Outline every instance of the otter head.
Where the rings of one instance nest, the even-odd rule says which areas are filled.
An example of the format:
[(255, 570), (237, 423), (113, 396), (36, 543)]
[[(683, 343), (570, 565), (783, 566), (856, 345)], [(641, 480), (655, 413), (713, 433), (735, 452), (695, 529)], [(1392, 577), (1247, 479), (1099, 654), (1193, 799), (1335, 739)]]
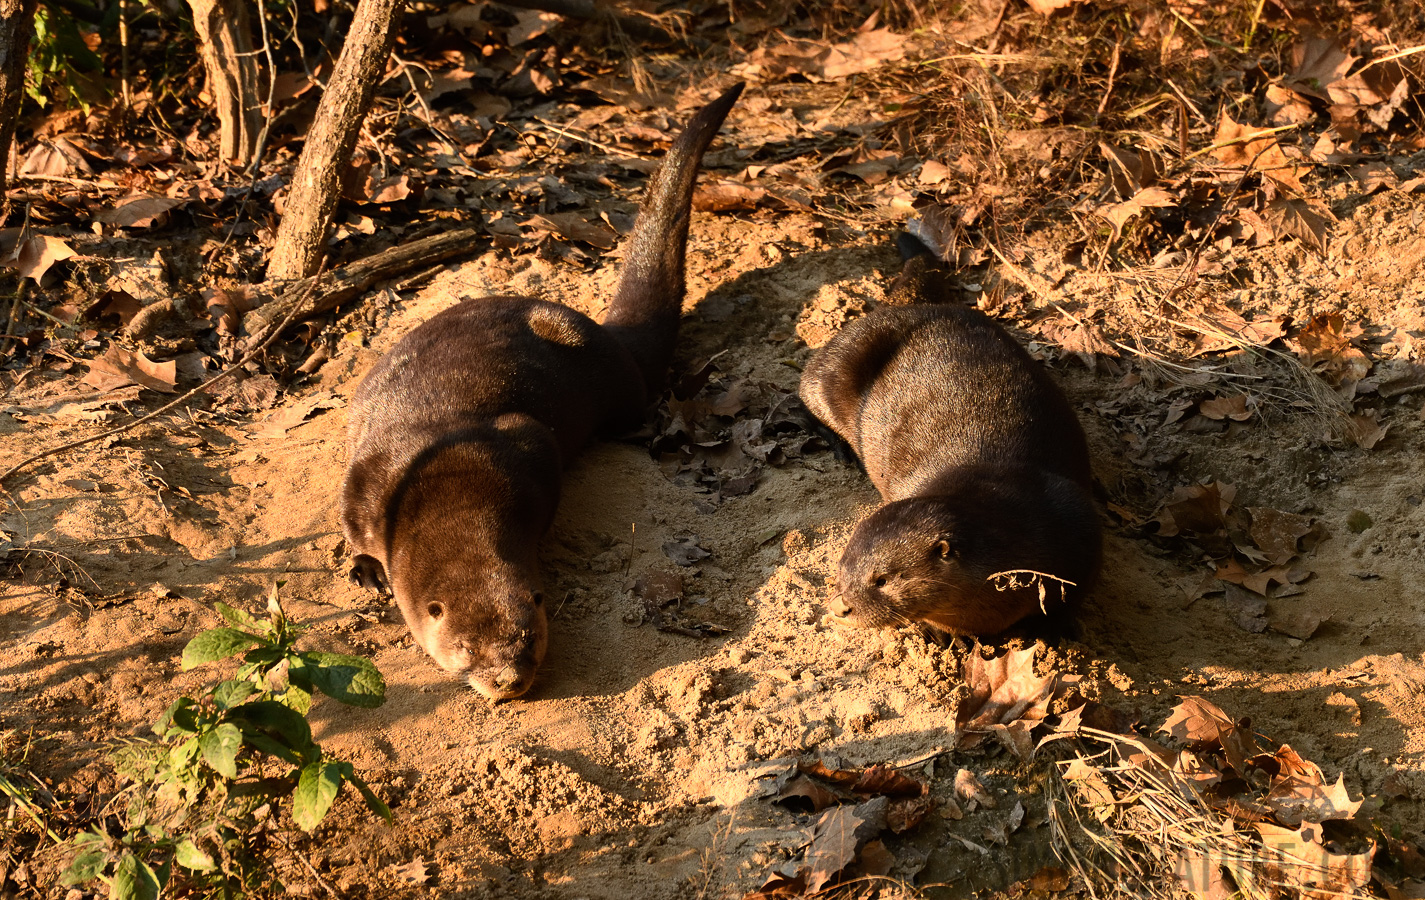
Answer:
[(461, 577), (435, 580), (417, 590), (398, 593), (402, 613), (417, 643), (445, 670), (463, 679), (487, 697), (495, 701), (516, 698), (529, 690), (547, 649), (547, 624), (542, 592), (522, 579), (506, 576), (479, 578), (463, 572)]
[(1017, 596), (999, 591), (987, 578), (999, 571), (992, 566), (999, 554), (993, 545), (1008, 536), (986, 533), (998, 530), (947, 497), (915, 497), (886, 504), (858, 525), (840, 561), (839, 594), (830, 604), (833, 614), (859, 626), (884, 627), (922, 622), (953, 634), (996, 634), (1031, 612)]

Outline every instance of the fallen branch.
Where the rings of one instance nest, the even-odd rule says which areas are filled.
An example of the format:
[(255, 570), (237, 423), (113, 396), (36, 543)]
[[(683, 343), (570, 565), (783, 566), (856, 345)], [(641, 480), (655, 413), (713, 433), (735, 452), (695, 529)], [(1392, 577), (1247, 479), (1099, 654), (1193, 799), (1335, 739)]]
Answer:
[(304, 320), (331, 310), (369, 290), (377, 282), (417, 269), (426, 268), (472, 251), (477, 245), (482, 232), (474, 228), (463, 228), (398, 245), (376, 254), (350, 263), (329, 274), (326, 285), (317, 293), (315, 286), (320, 274), (294, 282), (273, 299), (245, 315), (244, 325), (250, 336), (247, 346), (265, 336), (267, 327), (275, 320), (294, 321)]
[[(291, 313), (284, 319), (263, 332), (257, 345), (236, 362), (211, 378), (156, 410), (124, 425), (52, 448), (33, 455), (12, 466), (0, 475), (0, 487), (18, 472), (37, 461), (63, 453), (81, 446), (124, 433), (153, 420), (188, 401), (199, 394), (210, 391), (215, 385), (244, 367), (262, 353), (295, 318), (297, 313), (306, 303), (301, 302), (293, 305)], [(317, 274), (307, 279), (307, 295), (315, 294), (322, 272), (320, 267)]]

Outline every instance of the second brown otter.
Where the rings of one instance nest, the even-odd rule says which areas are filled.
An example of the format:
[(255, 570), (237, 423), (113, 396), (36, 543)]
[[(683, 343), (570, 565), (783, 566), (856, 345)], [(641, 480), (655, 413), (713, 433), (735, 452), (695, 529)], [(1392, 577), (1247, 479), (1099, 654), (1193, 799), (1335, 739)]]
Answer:
[[(835, 614), (869, 627), (922, 622), (953, 634), (994, 635), (1027, 618), (1068, 612), (1095, 580), (1100, 566), (1101, 532), (1091, 497), (1091, 470), (1084, 432), (1064, 395), (1048, 374), (1003, 328), (977, 310), (950, 304), (944, 275), (925, 253), (911, 256), (887, 303), (849, 325), (817, 353), (805, 371), (799, 393), (810, 410), (851, 445), (886, 503), (857, 526), (841, 560)], [(903, 239), (902, 247), (924, 249)]]

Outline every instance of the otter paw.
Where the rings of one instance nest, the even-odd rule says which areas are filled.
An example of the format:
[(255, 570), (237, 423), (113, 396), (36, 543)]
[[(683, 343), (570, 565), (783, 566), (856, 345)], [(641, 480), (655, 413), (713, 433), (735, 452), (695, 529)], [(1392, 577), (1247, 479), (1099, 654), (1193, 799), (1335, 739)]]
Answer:
[(365, 589), (376, 591), (383, 594), (389, 592), (383, 567), (376, 559), (367, 555), (361, 555), (353, 558), (353, 564), (348, 574), (349, 578), (356, 584)]

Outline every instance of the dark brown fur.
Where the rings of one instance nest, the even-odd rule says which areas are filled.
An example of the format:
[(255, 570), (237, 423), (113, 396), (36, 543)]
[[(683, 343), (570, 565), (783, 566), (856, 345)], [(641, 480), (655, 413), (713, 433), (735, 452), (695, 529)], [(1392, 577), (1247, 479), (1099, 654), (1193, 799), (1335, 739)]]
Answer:
[(341, 519), (354, 559), (352, 578), (369, 587), (389, 586), (418, 644), (440, 664), (495, 700), (518, 696), (529, 688), (547, 647), (547, 628), (535, 550), (557, 507), (562, 467), (598, 432), (634, 428), (661, 387), (675, 342), (684, 290), (683, 266), (691, 197), (702, 155), (742, 89), (740, 84), (698, 113), (671, 149), (652, 180), (628, 247), (617, 293), (603, 324), (558, 304), (513, 295), (465, 300), (415, 329), (372, 369), (356, 393), (350, 412), (348, 467), (341, 494)]
[[(808, 408), (852, 446), (886, 503), (857, 526), (840, 562), (838, 613), (860, 624), (879, 626), (923, 622), (955, 634), (995, 635), (1027, 617), (1068, 608), (1095, 580), (1100, 562), (1101, 534), (1091, 498), (1091, 474), (1086, 439), (1069, 403), (1050, 377), (999, 325), (974, 309), (942, 303), (948, 288), (944, 275), (924, 254), (910, 259), (894, 290), (892, 301), (851, 323), (815, 356), (803, 374), (800, 393)], [(1023, 572), (1014, 587), (1005, 572)]]

